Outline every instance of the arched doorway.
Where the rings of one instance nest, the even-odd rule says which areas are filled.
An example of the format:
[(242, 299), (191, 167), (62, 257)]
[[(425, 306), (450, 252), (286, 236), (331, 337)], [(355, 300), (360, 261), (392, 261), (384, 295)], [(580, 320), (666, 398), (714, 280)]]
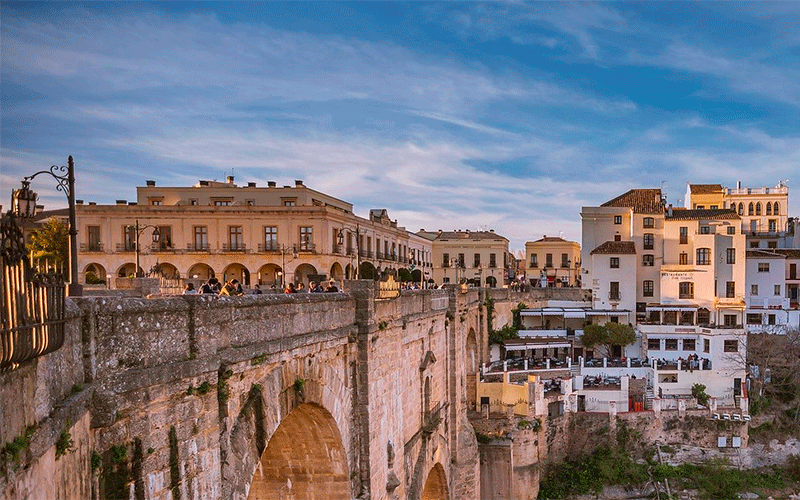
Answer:
[[(299, 283), (301, 282), (307, 285), (309, 281), (316, 278), (318, 275), (316, 268), (312, 265), (305, 263), (300, 265), (295, 269), (294, 276), (294, 282)], [(314, 276), (315, 278), (310, 278), (310, 276)]]
[[(136, 263), (127, 263), (118, 268), (117, 275), (120, 277), (134, 277), (136, 274)], [(141, 266), (140, 269), (141, 271)]]
[(339, 430), (332, 415), (323, 407), (313, 404), (303, 403), (292, 410), (273, 433), (255, 471), (247, 500), (274, 500), (283, 499), (306, 500), (318, 499), (347, 500), (351, 499), (347, 459)]
[(158, 271), (161, 277), (169, 279), (176, 279), (180, 277), (178, 269), (173, 265), (169, 263), (157, 263)]
[(359, 269), (359, 279), (376, 279), (377, 273), (375, 266), (369, 262), (361, 262)]
[(189, 270), (186, 275), (187, 278), (198, 279), (202, 279), (206, 280), (210, 278), (215, 276), (213, 269), (208, 265), (203, 263), (199, 263), (192, 266)]
[(88, 285), (104, 284), (106, 283), (107, 275), (106, 269), (101, 265), (97, 263), (90, 263), (84, 270), (84, 283)]
[(225, 268), (223, 272), (223, 281), (225, 282), (235, 279), (245, 286), (250, 286), (250, 274), (248, 270), (244, 265), (237, 263), (232, 263)]
[(273, 264), (265, 264), (258, 270), (258, 284), (264, 286), (270, 286), (274, 285), (278, 287), (282, 286), (282, 281), (281, 279), (282, 275), (280, 266)]
[(477, 383), (477, 375), (479, 362), (478, 357), (476, 337), (474, 329), (470, 328), (466, 341), (465, 351), (466, 359), (466, 385), (465, 389), (467, 394), (467, 402), (469, 408), (474, 408), (476, 403)]
[[(341, 264), (334, 262), (331, 267), (329, 276), (332, 279), (339, 281), (345, 278), (345, 273), (342, 268)], [(348, 279), (352, 279), (351, 273), (349, 270), (346, 275)], [(348, 270), (350, 267), (348, 265)]]
[(488, 287), (495, 288), (497, 283), (497, 279), (493, 276), (490, 276), (486, 277), (486, 286)]
[(447, 482), (442, 464), (436, 463), (430, 471), (426, 480), (421, 496), (421, 500), (448, 500), (448, 493)]

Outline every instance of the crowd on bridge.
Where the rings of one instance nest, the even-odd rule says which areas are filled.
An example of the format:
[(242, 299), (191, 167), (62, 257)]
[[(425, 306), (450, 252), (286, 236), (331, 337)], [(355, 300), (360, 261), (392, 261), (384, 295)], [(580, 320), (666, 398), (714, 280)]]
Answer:
[[(184, 295), (215, 295), (240, 296), (246, 293), (238, 279), (232, 279), (223, 284), (216, 278), (212, 277), (202, 284), (199, 289), (196, 289), (194, 283), (187, 283), (183, 292)], [(317, 282), (311, 281), (307, 288), (302, 282), (297, 284), (289, 283), (283, 288), (283, 293), (287, 294), (300, 293), (325, 293), (338, 292), (339, 290), (334, 281), (315, 283)], [(248, 293), (253, 294), (262, 294), (263, 292), (257, 283)]]

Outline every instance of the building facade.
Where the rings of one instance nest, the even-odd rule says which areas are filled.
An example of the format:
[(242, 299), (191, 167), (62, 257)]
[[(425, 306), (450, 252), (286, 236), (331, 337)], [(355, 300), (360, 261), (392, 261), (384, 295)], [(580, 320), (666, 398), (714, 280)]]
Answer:
[(509, 240), (491, 230), (487, 231), (442, 231), (430, 232), (421, 230), (416, 234), (431, 242), (432, 248), (432, 277), (437, 284), (458, 283), (469, 282), (491, 287), (502, 286), (506, 283), (510, 270)]
[(551, 286), (580, 286), (580, 272), (581, 254), (580, 245), (576, 242), (569, 241), (559, 237), (552, 237), (544, 236), (540, 240), (525, 243), (525, 249), (526, 263), (524, 275), (531, 284), (539, 285), (544, 279)]
[(246, 285), (279, 286), (289, 282), (297, 283), (329, 279), (338, 280), (355, 277), (357, 268), (361, 275), (396, 273), (399, 269), (414, 266), (418, 278), (431, 272), (431, 241), (407, 231), (389, 218), (385, 209), (372, 210), (368, 219), (355, 215), (351, 204), (308, 188), (299, 180), (292, 186), (278, 187), (273, 181), (265, 188), (251, 183), (238, 187), (229, 176), (226, 182), (202, 181), (191, 187), (157, 187), (153, 181), (137, 189), (137, 202), (118, 200), (116, 205), (77, 204), (79, 230), (79, 269), (85, 278), (90, 273), (99, 279), (136, 275), (136, 242), (139, 238), (139, 271), (157, 270), (162, 276), (203, 279), (214, 276), (223, 280), (235, 278)]

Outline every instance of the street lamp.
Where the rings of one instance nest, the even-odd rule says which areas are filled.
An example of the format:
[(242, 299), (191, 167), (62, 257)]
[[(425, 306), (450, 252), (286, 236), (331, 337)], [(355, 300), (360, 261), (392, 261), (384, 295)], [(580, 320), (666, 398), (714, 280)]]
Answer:
[(149, 228), (153, 228), (152, 237), (152, 243), (158, 243), (160, 239), (160, 232), (158, 227), (154, 225), (148, 225), (140, 226), (138, 219), (136, 219), (135, 226), (127, 226), (135, 231), (135, 244), (136, 266), (136, 277), (142, 277), (144, 274), (140, 267), (140, 250), (139, 239), (144, 230)]
[(277, 274), (280, 279), (281, 288), (283, 288), (285, 284), (284, 278), (285, 272), (285, 256), (291, 251), (294, 260), (298, 257), (298, 253), (295, 245), (288, 247), (290, 246), (281, 245), (280, 250), (282, 258), (282, 265), (281, 270)]
[(12, 192), (12, 209), (17, 217), (24, 218), (32, 218), (35, 214), (37, 194), (29, 188), (30, 181), (41, 174), (47, 174), (53, 177), (57, 183), (56, 189), (65, 193), (68, 202), (70, 246), (69, 256), (70, 278), (68, 289), (68, 296), (82, 296), (82, 287), (79, 283), (78, 276), (77, 247), (77, 231), (75, 201), (75, 189), (74, 164), (72, 156), (68, 156), (68, 167), (54, 165), (48, 170), (43, 170), (23, 178), (21, 188)]

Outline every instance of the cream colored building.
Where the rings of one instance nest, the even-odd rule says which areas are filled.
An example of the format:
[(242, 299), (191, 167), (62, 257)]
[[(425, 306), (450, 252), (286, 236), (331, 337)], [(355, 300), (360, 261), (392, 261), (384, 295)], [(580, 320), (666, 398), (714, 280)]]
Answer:
[(445, 231), (429, 232), (421, 229), (417, 234), (431, 242), (432, 246), (433, 279), (438, 284), (470, 281), (474, 283), (480, 283), (484, 286), (504, 286), (507, 277), (509, 261), (509, 240), (491, 230), (487, 231)]
[(525, 250), (526, 260), (525, 275), (528, 282), (538, 286), (541, 282), (541, 278), (546, 277), (549, 286), (580, 286), (580, 272), (581, 252), (580, 245), (576, 242), (566, 240), (560, 237), (552, 237), (544, 236), (540, 240), (525, 243)]
[[(392, 220), (384, 209), (371, 210), (368, 219), (355, 215), (351, 204), (309, 188), (299, 180), (293, 185), (279, 187), (272, 181), (264, 188), (253, 183), (238, 187), (231, 176), (225, 182), (201, 181), (190, 187), (158, 187), (150, 180), (145, 187), (138, 187), (136, 203), (118, 199), (116, 205), (77, 204), (79, 234), (79, 269), (84, 277), (88, 271), (103, 279), (107, 276), (129, 276), (135, 274), (136, 222), (139, 226), (140, 269), (145, 272), (158, 265), (163, 275), (205, 279), (212, 276), (225, 280), (236, 278), (246, 285), (279, 286), (283, 283), (355, 277), (358, 264), (362, 263), (362, 274), (372, 265), (378, 273), (392, 273), (412, 265), (427, 276), (432, 270), (431, 241), (407, 231)], [(158, 228), (159, 240), (153, 243), (153, 228)]]
[(719, 184), (688, 184), (684, 204), (686, 208), (704, 209), (723, 208), (734, 209), (741, 218), (741, 231), (746, 233), (750, 241), (749, 248), (778, 248), (779, 236), (787, 231), (788, 211), (788, 187), (781, 181), (776, 187), (743, 188), (739, 182), (736, 188), (730, 188), (724, 187)]

